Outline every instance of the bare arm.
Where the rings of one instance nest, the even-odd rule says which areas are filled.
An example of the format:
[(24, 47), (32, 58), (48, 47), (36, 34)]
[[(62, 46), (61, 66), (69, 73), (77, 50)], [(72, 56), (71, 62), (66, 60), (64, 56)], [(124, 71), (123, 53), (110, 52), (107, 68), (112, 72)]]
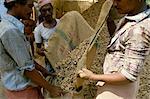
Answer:
[(105, 74), (95, 74), (91, 71), (87, 69), (83, 68), (83, 69), (79, 71), (79, 76), (82, 78), (93, 80), (99, 81), (103, 81), (107, 83), (116, 85), (119, 84), (125, 84), (130, 82), (131, 81), (127, 80), (125, 76), (120, 73)]
[(93, 74), (91, 78), (89, 79), (94, 80), (98, 80), (99, 81), (100, 80), (110, 84), (115, 84), (116, 85), (121, 84), (125, 84), (130, 82), (131, 81), (127, 80), (125, 76), (120, 73), (115, 73), (113, 74), (105, 74), (99, 75), (101, 74), (97, 75), (99, 74)]
[(35, 69), (34, 69), (31, 71), (25, 70), (24, 74), (29, 78), (35, 83), (40, 86), (48, 90), (50, 90), (52, 86), (51, 85), (50, 86), (48, 82), (44, 79), (43, 78), (39, 72)]
[(39, 72), (35, 69), (34, 69), (31, 71), (25, 70), (24, 75), (25, 73), (25, 77), (26, 76), (32, 80), (33, 82), (42, 87), (48, 90), (48, 91), (52, 91), (51, 90), (53, 86), (51, 85), (44, 79), (43, 78)]
[(39, 86), (44, 88), (47, 89), (51, 96), (54, 97), (61, 96), (62, 92), (62, 90), (58, 87), (52, 85), (47, 82), (40, 74), (36, 69), (34, 69), (31, 71), (25, 70), (24, 75), (25, 73), (25, 77), (26, 76), (32, 80), (35, 84), (39, 85)]
[(34, 62), (35, 64), (35, 68), (42, 73), (44, 77), (51, 76), (56, 76), (56, 74), (55, 73), (51, 73), (49, 72), (43, 67), (36, 62)]

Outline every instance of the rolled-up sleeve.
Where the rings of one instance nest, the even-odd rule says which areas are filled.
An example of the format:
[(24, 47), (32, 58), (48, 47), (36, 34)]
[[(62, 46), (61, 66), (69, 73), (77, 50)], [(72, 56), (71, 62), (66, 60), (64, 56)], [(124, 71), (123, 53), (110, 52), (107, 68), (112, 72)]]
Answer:
[(15, 29), (11, 29), (11, 30), (6, 31), (6, 33), (4, 33), (4, 34), (1, 38), (2, 43), (6, 51), (7, 54), (8, 52), (8, 54), (12, 59), (13, 60), (14, 60), (18, 67), (17, 66), (18, 70), (19, 70), (23, 73), (21, 74), (24, 74), (24, 70), (28, 70), (31, 71), (35, 68), (34, 63), (31, 56), (30, 55), (26, 42), (26, 41), (23, 36), (23, 35), (19, 30)]
[(121, 70), (121, 72), (125, 77), (131, 81), (136, 81), (139, 73), (142, 68), (143, 67), (146, 56), (149, 54), (150, 40), (150, 32), (145, 29), (146, 28), (140, 27), (137, 27), (133, 28), (133, 29), (129, 31), (129, 35), (126, 43), (125, 54), (124, 66), (123, 67)]

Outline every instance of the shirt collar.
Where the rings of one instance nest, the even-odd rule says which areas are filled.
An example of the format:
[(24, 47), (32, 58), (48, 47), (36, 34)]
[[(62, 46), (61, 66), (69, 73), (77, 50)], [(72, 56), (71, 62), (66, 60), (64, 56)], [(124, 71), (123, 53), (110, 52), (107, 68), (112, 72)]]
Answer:
[(9, 14), (5, 14), (3, 18), (1, 19), (4, 20), (9, 21), (11, 23), (18, 29), (23, 33), (24, 33), (24, 24), (16, 18), (13, 16)]
[(126, 15), (125, 18), (126, 19), (137, 22), (139, 22), (146, 18), (150, 15), (150, 9), (146, 9), (146, 10), (136, 15), (132, 16), (130, 16)]

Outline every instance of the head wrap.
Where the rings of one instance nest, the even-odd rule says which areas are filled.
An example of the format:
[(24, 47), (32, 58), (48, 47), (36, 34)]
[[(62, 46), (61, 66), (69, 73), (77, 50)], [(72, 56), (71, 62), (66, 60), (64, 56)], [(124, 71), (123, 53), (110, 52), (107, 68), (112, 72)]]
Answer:
[(45, 5), (52, 2), (50, 1), (52, 0), (38, 0), (39, 8), (40, 8)]
[(5, 0), (6, 3), (8, 3), (16, 0)]

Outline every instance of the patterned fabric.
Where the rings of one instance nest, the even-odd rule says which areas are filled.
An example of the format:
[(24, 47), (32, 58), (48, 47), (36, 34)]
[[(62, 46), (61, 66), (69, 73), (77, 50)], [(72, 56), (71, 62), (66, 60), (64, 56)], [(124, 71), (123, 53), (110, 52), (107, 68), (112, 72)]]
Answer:
[[(104, 72), (105, 74), (109, 74), (115, 72), (120, 72), (128, 79), (132, 81), (136, 81), (139, 73), (144, 64), (144, 61), (146, 57), (149, 53), (150, 45), (150, 18), (148, 18), (150, 14), (150, 9), (145, 10), (145, 11), (138, 14), (134, 16), (125, 16), (120, 22), (115, 35), (112, 39), (110, 44), (108, 46), (108, 52), (105, 59), (104, 66)], [(129, 22), (124, 23), (126, 19)], [(123, 25), (120, 30), (120, 26), (122, 26), (122, 24), (126, 24), (124, 25)]]
[(5, 88), (9, 90), (13, 90), (16, 91), (25, 89), (27, 86), (31, 84), (31, 80), (30, 80), (24, 76), (24, 70), (30, 70), (30, 71), (34, 69), (33, 61), (29, 53), (29, 46), (30, 46), (25, 37), (23, 33), (24, 29), (24, 26), (19, 20), (12, 16), (7, 14), (4, 18), (0, 24), (1, 29), (0, 30), (0, 66), (1, 78)]

